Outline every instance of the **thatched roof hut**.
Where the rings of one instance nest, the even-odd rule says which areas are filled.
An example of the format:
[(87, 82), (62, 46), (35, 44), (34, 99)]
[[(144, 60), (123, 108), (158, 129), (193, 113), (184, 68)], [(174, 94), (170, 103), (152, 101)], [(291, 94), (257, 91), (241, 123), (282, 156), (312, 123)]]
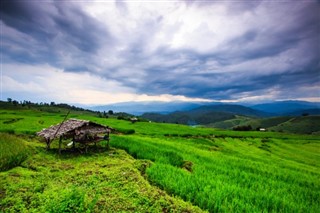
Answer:
[[(60, 138), (59, 147), (60, 151), (62, 137), (65, 138), (73, 138), (73, 144), (77, 142), (85, 144), (91, 142), (95, 142), (100, 141), (103, 139), (109, 140), (109, 134), (113, 129), (109, 127), (86, 120), (81, 120), (72, 118), (65, 121), (56, 125), (51, 126), (48, 128), (44, 129), (37, 133), (37, 135), (45, 139), (47, 144), (47, 148), (50, 148), (50, 144), (54, 138)], [(107, 137), (98, 137), (97, 135), (103, 133), (107, 134)]]
[(60, 123), (56, 125), (51, 126), (37, 133), (37, 135), (45, 138), (46, 139), (51, 139), (58, 138), (61, 136), (66, 136), (71, 135), (71, 136), (76, 132), (74, 131), (78, 130), (82, 132), (86, 131), (87, 133), (94, 134), (104, 133), (108, 131), (108, 129), (111, 130), (111, 128), (86, 120), (81, 120), (72, 118), (62, 123)]

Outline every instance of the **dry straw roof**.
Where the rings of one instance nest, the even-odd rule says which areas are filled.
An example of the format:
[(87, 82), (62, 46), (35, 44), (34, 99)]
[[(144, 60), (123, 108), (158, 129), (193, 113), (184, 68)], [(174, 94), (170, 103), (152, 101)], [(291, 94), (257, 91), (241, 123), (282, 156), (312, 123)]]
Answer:
[(108, 127), (86, 120), (73, 119), (69, 119), (61, 124), (61, 123), (49, 127), (37, 133), (37, 135), (43, 137), (47, 139), (52, 139), (57, 138), (63, 135), (68, 135), (73, 133), (77, 129), (88, 132), (92, 134), (105, 133), (108, 128)]

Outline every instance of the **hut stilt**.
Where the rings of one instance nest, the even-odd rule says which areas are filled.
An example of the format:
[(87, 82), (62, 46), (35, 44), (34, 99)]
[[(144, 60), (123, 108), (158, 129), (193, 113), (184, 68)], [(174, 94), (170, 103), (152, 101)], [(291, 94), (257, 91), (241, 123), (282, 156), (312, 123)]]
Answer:
[(46, 149), (49, 150), (50, 148), (50, 142), (51, 142), (50, 138), (47, 138), (46, 141)]
[(61, 148), (62, 140), (62, 136), (60, 136), (59, 141), (59, 154), (61, 154)]

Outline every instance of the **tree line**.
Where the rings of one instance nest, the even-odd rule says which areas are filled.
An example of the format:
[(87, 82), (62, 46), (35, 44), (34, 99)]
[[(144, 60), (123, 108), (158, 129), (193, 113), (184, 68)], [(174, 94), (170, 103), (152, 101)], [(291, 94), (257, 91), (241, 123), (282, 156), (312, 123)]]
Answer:
[(49, 103), (43, 102), (32, 102), (27, 100), (19, 101), (15, 100), (11, 98), (7, 98), (7, 103), (11, 104), (15, 106), (19, 106), (31, 108), (29, 107), (40, 107), (44, 106), (51, 107), (57, 107), (71, 110), (84, 111), (94, 112), (94, 111), (86, 109), (80, 108), (82, 107), (77, 107), (73, 105), (71, 105), (64, 103), (57, 103), (53, 102), (53, 101)]

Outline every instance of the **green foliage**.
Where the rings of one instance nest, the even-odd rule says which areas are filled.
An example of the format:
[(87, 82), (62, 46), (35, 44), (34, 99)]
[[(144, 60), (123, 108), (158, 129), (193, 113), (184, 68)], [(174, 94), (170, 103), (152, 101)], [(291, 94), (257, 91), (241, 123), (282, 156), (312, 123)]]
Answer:
[(242, 126), (239, 126), (233, 127), (233, 130), (238, 131), (251, 131), (252, 129), (251, 125), (246, 125)]
[(13, 135), (11, 135), (4, 133), (0, 133), (0, 171), (4, 171), (19, 165), (26, 159), (30, 151), (25, 142), (25, 141)]
[(136, 133), (135, 132), (135, 130), (133, 129), (124, 129), (118, 128), (115, 130), (119, 133), (127, 135), (132, 134)]
[(30, 101), (26, 101), (26, 100), (19, 102), (10, 98), (6, 99), (8, 100), (7, 102), (1, 101), (0, 102), (0, 107), (1, 109), (12, 110), (27, 110), (25, 109), (31, 110), (29, 109), (36, 110), (46, 112), (55, 113), (66, 112), (70, 111), (79, 113), (92, 115), (96, 115), (96, 112), (89, 110), (66, 104), (62, 103), (56, 104), (54, 102), (48, 103), (42, 103), (44, 102), (38, 103), (34, 103)]
[(94, 207), (99, 199), (99, 195), (97, 195), (91, 199), (88, 199), (87, 195), (85, 191), (85, 190), (75, 186), (71, 186), (70, 188), (63, 189), (58, 192), (51, 195), (51, 199), (47, 200), (45, 200), (46, 212), (56, 213), (57, 212), (71, 213), (78, 212), (76, 213), (85, 212), (92, 212), (94, 211)]

